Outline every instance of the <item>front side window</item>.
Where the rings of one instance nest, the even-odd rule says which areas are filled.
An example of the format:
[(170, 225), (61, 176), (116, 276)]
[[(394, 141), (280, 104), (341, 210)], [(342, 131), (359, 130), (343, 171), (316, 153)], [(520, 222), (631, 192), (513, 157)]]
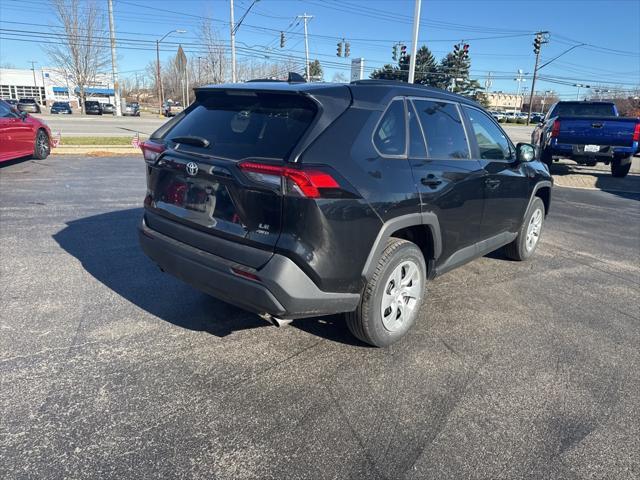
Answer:
[(512, 152), (509, 141), (500, 129), (489, 117), (479, 110), (464, 106), (464, 108), (469, 118), (472, 128), (479, 150), (480, 158), (487, 160), (509, 160), (512, 156)]
[(384, 114), (376, 129), (374, 136), (374, 144), (381, 155), (387, 155), (392, 156), (405, 154), (406, 132), (404, 102), (403, 100), (394, 100)]
[(469, 150), (462, 120), (455, 105), (451, 103), (434, 100), (415, 99), (414, 102), (425, 136), (429, 158), (436, 159), (469, 159)]
[(7, 105), (2, 102), (0, 102), (0, 118), (14, 118), (14, 116), (10, 109)]

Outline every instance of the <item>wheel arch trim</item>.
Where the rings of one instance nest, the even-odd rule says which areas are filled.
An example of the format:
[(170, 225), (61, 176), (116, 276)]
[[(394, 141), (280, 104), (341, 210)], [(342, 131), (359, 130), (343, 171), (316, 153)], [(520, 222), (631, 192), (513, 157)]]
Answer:
[[(387, 240), (397, 231), (408, 227), (423, 226), (429, 228), (433, 242), (434, 259), (439, 258), (442, 248), (441, 231), (437, 215), (432, 212), (423, 212), (404, 215), (386, 221), (382, 226), (372, 246), (364, 266), (362, 273), (363, 278), (368, 281), (375, 269), (377, 260), (384, 250)], [(431, 259), (425, 258), (426, 263)]]

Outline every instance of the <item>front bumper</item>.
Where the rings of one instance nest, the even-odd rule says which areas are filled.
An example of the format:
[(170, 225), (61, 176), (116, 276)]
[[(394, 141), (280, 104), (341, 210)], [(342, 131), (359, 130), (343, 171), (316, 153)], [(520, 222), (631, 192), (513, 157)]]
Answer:
[[(293, 261), (282, 255), (274, 254), (266, 264), (258, 269), (253, 269), (191, 246), (169, 237), (149, 228), (143, 221), (139, 229), (139, 239), (143, 252), (163, 270), (208, 294), (249, 311), (261, 314), (266, 313), (282, 319), (293, 319), (354, 311), (360, 300), (360, 294), (329, 292), (321, 291), (313, 282)], [(257, 276), (259, 280), (250, 280), (234, 273), (233, 269), (244, 271)], [(249, 250), (256, 250), (252, 247), (242, 246)]]

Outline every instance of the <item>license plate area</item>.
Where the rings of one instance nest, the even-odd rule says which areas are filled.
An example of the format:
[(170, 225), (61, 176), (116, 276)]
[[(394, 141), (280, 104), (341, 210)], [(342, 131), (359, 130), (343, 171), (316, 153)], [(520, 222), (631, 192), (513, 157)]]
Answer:
[(584, 146), (584, 152), (587, 153), (599, 153), (600, 151), (600, 147), (601, 146), (597, 145), (588, 144)]

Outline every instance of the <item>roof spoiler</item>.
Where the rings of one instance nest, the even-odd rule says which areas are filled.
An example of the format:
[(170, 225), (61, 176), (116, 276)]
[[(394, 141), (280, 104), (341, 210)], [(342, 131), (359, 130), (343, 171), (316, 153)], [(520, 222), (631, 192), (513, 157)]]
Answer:
[[(289, 83), (307, 83), (303, 76), (295, 72), (289, 72), (286, 82)], [(264, 78), (260, 79), (252, 79), (247, 81), (246, 83), (259, 82), (285, 82), (285, 81), (273, 78)]]

